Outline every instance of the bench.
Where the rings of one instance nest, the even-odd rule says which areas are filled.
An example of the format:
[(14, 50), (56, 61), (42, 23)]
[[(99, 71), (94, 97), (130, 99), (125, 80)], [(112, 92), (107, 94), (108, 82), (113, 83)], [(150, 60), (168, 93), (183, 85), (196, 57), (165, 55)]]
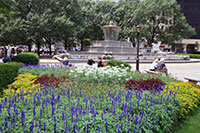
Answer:
[(150, 74), (158, 74), (161, 75), (166, 73), (154, 71), (147, 70), (143, 70), (147, 73)]
[(195, 83), (200, 82), (200, 78), (188, 77), (183, 78), (185, 79), (192, 83), (197, 84)]

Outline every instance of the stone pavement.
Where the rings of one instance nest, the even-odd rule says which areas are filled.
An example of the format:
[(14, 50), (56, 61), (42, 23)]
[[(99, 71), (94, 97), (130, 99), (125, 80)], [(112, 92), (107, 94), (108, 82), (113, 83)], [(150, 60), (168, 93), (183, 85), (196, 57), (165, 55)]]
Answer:
[[(190, 63), (186, 62), (177, 62), (173, 63), (173, 62), (166, 63), (167, 68), (170, 75), (171, 76), (177, 79), (185, 81), (184, 77), (189, 77), (200, 78), (200, 60), (198, 59), (191, 59), (191, 61)], [(59, 63), (59, 61), (52, 59), (40, 59), (40, 64), (54, 64)], [(149, 62), (142, 62), (144, 63), (140, 63), (139, 67), (141, 72), (143, 72), (148, 69), (151, 63)], [(87, 61), (83, 62), (79, 62), (75, 63), (72, 64), (79, 65), (87, 65), (86, 63)], [(132, 63), (130, 63), (133, 68), (137, 67), (136, 66), (134, 62)], [(2, 61), (0, 58), (0, 63), (2, 63)]]

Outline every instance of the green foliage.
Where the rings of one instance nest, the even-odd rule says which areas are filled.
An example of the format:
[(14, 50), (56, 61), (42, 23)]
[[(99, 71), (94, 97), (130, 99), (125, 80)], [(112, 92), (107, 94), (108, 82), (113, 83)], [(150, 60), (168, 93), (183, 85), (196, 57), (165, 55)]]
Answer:
[(179, 55), (189, 55), (190, 57), (191, 58), (200, 59), (200, 54), (176, 54)]
[(200, 124), (199, 126), (200, 120), (200, 110), (198, 109), (192, 112), (187, 116), (186, 117), (186, 118), (179, 123), (176, 123), (176, 125), (173, 131), (176, 133), (187, 133), (189, 132), (194, 133), (198, 133), (200, 130)]
[(30, 52), (26, 52), (24, 53), (18, 54), (18, 55), (14, 57), (14, 61), (19, 62), (21, 62), (25, 64), (38, 65), (39, 63), (39, 57), (36, 53)]
[(128, 68), (129, 71), (132, 67), (126, 62), (119, 60), (109, 60), (111, 61), (107, 61), (106, 64), (107, 65), (113, 67), (117, 67), (122, 68), (125, 69), (123, 68)]
[(14, 80), (15, 76), (16, 78), (18, 74), (18, 68), (19, 70), (20, 66), (24, 65), (22, 63), (12, 62), (8, 63), (0, 64), (0, 91), (5, 88), (7, 87), (7, 85), (11, 84)]

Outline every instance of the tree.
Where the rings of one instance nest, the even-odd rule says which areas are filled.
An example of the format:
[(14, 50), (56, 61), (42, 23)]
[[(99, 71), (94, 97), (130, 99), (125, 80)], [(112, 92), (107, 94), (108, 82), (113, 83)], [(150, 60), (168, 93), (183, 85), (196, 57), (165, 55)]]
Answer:
[(134, 19), (139, 23), (142, 25), (142, 36), (144, 36), (147, 40), (149, 45), (150, 44), (160, 41), (164, 43), (168, 43), (169, 44), (174, 42), (175, 41), (180, 40), (186, 37), (186, 36), (189, 37), (195, 34), (195, 32), (193, 28), (187, 23), (185, 16), (181, 12), (180, 7), (177, 3), (176, 0), (163, 0), (165, 1), (157, 0), (144, 0), (140, 2), (139, 2), (137, 7), (135, 11), (135, 14)]
[[(0, 40), (6, 42), (6, 39), (10, 43), (15, 43), (13, 44), (19, 43), (28, 45), (30, 51), (32, 43), (37, 44), (38, 50), (38, 55), (40, 48), (41, 44), (46, 43), (50, 44), (55, 41), (67, 40), (67, 38), (75, 36), (74, 31), (75, 27), (79, 27), (77, 26), (79, 20), (77, 18), (78, 14), (75, 15), (75, 12), (80, 9), (78, 9), (77, 4), (77, 0), (70, 1), (62, 0), (57, 1), (53, 0), (16, 0), (16, 3), (14, 7), (16, 13), (12, 14), (11, 18), (7, 19), (7, 21), (4, 21), (5, 25), (1, 27), (2, 29), (0, 35)], [(11, 34), (15, 36), (15, 37), (11, 39), (8, 39), (5, 36)], [(16, 21), (14, 20), (20, 20), (18, 21), (14, 22)], [(73, 24), (76, 22), (76, 25)]]

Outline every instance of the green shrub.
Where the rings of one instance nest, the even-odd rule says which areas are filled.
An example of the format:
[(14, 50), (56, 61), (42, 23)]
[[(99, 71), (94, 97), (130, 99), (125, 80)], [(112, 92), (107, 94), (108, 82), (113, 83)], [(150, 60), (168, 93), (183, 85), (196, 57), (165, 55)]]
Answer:
[(126, 62), (119, 60), (109, 60), (111, 61), (107, 61), (106, 64), (107, 65), (113, 67), (113, 66), (122, 68), (125, 69), (123, 68), (128, 68), (129, 71), (131, 68), (131, 66)]
[(192, 58), (200, 59), (200, 54), (176, 54), (179, 55), (189, 55), (191, 59)]
[(20, 67), (21, 66), (24, 64), (20, 63), (14, 62), (10, 62), (8, 63), (0, 64), (0, 91), (4, 88), (8, 87), (6, 86), (10, 84), (14, 81), (15, 76), (16, 78), (18, 74), (18, 70)]
[(23, 62), (21, 63), (28, 64), (35, 65), (39, 64), (39, 57), (36, 53), (30, 52), (27, 52), (19, 54), (18, 55), (14, 57), (14, 61), (19, 62)]

